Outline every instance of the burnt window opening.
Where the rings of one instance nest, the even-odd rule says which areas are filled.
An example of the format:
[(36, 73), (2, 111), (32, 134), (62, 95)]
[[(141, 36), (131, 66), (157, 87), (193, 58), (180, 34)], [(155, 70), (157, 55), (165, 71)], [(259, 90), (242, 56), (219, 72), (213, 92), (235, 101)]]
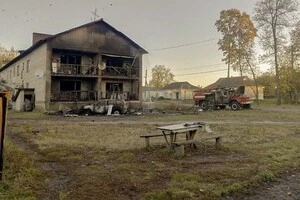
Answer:
[(106, 91), (118, 93), (123, 92), (123, 83), (112, 83), (108, 82), (107, 84), (106, 82)]
[(20, 72), (20, 68), (18, 64), (17, 69), (17, 76), (19, 76)]
[(138, 74), (138, 59), (134, 59), (133, 57), (119, 56), (114, 56), (102, 55), (102, 63), (103, 61), (106, 65), (105, 71), (101, 72), (105, 75), (116, 76), (137, 76)]
[(64, 73), (71, 74), (80, 74), (81, 72), (81, 56), (75, 55), (61, 55), (60, 58), (60, 63), (63, 69)]
[(121, 67), (119, 68), (129, 66), (129, 68), (132, 64), (134, 59), (132, 58), (123, 57), (119, 57), (107, 56), (103, 55), (102, 57), (102, 61), (106, 63), (106, 66)]
[(60, 91), (77, 91), (81, 90), (81, 82), (79, 81), (62, 81), (64, 80), (60, 81)]
[(119, 97), (119, 95), (123, 94), (123, 83), (109, 82), (107, 82), (106, 85), (106, 97), (104, 98), (109, 99), (117, 99), (115, 98)]
[(81, 65), (81, 56), (71, 55), (61, 55), (60, 58), (60, 63), (63, 64), (68, 64)]

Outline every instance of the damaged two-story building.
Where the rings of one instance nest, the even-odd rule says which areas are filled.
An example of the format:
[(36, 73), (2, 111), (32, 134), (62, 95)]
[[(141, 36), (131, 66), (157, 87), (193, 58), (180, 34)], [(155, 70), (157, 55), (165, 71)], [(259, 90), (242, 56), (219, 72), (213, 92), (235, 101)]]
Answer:
[(33, 33), (33, 43), (31, 47), (24, 51), (18, 56), (0, 69), (0, 79), (4, 80), (6, 84), (16, 89), (13, 100), (15, 109), (22, 110), (24, 101), (29, 100), (37, 107), (47, 110), (57, 110), (61, 104), (71, 107), (75, 105), (85, 104), (90, 101), (96, 101), (102, 99), (118, 98), (126, 100), (136, 100), (138, 101), (142, 99), (142, 56), (148, 52), (125, 35), (107, 23), (102, 19), (53, 35)]

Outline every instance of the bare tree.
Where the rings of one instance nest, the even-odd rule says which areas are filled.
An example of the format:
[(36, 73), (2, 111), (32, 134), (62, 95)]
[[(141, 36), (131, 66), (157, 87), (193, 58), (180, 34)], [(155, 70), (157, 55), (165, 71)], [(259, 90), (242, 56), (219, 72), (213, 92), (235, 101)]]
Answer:
[(275, 79), (277, 88), (276, 93), (277, 101), (277, 105), (281, 105), (281, 93), (280, 74), (278, 58), (279, 52), (281, 47), (284, 40), (285, 32), (286, 28), (290, 27), (293, 20), (294, 15), (297, 11), (298, 4), (296, 0), (258, 0), (255, 7), (255, 13), (254, 20), (258, 23), (258, 28), (261, 32), (260, 37), (261, 44), (266, 53), (265, 56), (266, 59), (272, 58), (275, 66)]

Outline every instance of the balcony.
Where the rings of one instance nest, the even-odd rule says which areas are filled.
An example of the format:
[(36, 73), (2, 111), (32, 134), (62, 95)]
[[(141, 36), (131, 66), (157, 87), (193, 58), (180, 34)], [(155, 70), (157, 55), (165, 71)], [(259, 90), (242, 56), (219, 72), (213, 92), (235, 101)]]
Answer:
[(72, 76), (98, 76), (98, 69), (94, 66), (86, 65), (68, 64), (52, 64), (52, 75), (57, 76), (65, 76), (63, 75)]
[(86, 101), (96, 101), (97, 99), (97, 91), (89, 90), (87, 91), (51, 91), (51, 101), (58, 101), (69, 102)]
[(116, 77), (131, 78), (129, 79), (134, 78), (138, 76), (138, 69), (134, 68), (126, 67), (122, 67), (106, 66), (107, 67), (103, 70), (101, 72), (102, 77)]

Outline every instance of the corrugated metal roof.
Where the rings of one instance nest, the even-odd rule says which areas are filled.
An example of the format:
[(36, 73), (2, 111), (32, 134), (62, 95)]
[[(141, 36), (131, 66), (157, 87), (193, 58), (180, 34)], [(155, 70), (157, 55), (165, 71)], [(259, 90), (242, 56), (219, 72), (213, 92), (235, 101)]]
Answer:
[(1, 68), (0, 67), (0, 72), (7, 68), (11, 65), (13, 64), (33, 51), (42, 45), (46, 43), (52, 39), (58, 36), (72, 31), (80, 28), (92, 25), (98, 23), (100, 23), (106, 26), (117, 34), (124, 38), (128, 41), (134, 46), (138, 49), (139, 49), (142, 54), (144, 54), (148, 53), (146, 50), (141, 47), (136, 43), (124, 34), (113, 27), (107, 23), (101, 18), (101, 19), (96, 21), (85, 24), (68, 30), (57, 34), (49, 37), (43, 40), (41, 40), (36, 43), (30, 47), (21, 54), (12, 60)]

